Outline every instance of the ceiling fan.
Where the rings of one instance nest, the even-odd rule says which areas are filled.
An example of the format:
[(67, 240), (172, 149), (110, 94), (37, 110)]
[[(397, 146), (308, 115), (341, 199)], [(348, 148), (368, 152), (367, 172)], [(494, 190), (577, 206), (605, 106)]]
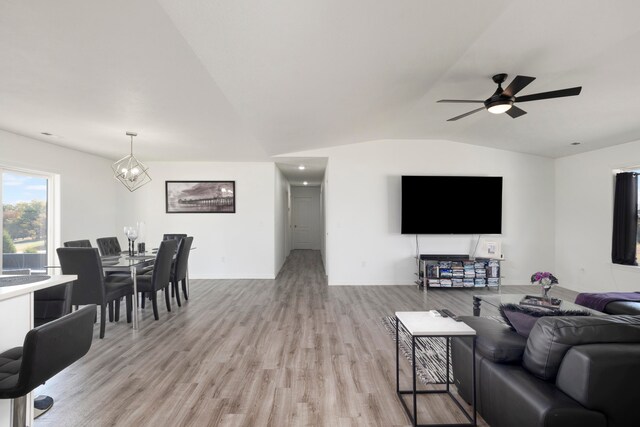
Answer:
[(489, 98), (485, 100), (457, 100), (445, 99), (437, 101), (439, 103), (482, 103), (484, 106), (447, 120), (448, 121), (455, 121), (485, 109), (494, 114), (506, 113), (514, 119), (527, 113), (513, 104), (516, 103), (546, 99), (580, 95), (582, 87), (576, 87), (522, 96), (514, 96), (533, 81), (536, 77), (520, 76), (516, 76), (507, 88), (503, 89), (501, 85), (506, 81), (507, 74), (495, 74), (492, 78), (498, 87), (494, 94)]

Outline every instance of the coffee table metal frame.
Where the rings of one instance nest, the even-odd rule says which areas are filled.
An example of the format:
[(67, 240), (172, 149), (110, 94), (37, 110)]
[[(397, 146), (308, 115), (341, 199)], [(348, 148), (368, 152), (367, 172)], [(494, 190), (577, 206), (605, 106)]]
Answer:
[[(412, 373), (412, 390), (400, 390), (399, 345), (399, 326), (402, 322), (396, 314), (396, 391), (398, 396), (407, 415), (411, 420), (413, 426), (417, 427), (424, 426), (438, 427), (451, 426), (477, 426), (477, 417), (476, 376), (476, 339), (475, 335), (462, 335), (458, 334), (452, 335), (441, 334), (435, 335), (413, 335), (403, 323), (404, 330), (411, 335)], [(446, 389), (422, 390), (417, 390), (416, 367), (416, 340), (425, 337), (446, 338)], [(450, 353), (449, 346), (451, 337), (472, 337), (472, 387), (473, 393), (472, 402), (473, 410), (471, 416), (453, 394), (450, 389)], [(421, 424), (419, 424), (417, 418), (417, 395), (422, 394), (442, 394), (447, 393), (465, 416), (470, 423)], [(402, 395), (412, 394), (413, 411), (410, 410)]]

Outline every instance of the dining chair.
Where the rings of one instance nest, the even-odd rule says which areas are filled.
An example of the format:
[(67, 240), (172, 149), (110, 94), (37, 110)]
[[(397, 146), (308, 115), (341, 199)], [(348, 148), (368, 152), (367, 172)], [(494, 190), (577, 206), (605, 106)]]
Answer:
[(152, 271), (148, 273), (137, 276), (137, 290), (145, 295), (146, 293), (151, 298), (154, 315), (155, 320), (159, 320), (157, 301), (157, 291), (164, 290), (165, 294), (165, 299), (167, 310), (171, 312), (171, 307), (169, 295), (170, 289), (170, 285), (172, 260), (177, 248), (178, 241), (174, 240), (165, 240), (160, 243)]
[(96, 248), (58, 248), (57, 252), (63, 274), (75, 274), (79, 278), (73, 282), (72, 299), (72, 305), (96, 304), (100, 306), (100, 315), (101, 319), (100, 330), (100, 339), (104, 338), (105, 332), (107, 304), (115, 301), (115, 320), (119, 321), (119, 301), (121, 297), (126, 297), (126, 311), (127, 323), (131, 322), (132, 299), (133, 293), (133, 282), (131, 277), (112, 275), (104, 277), (102, 261)]
[(40, 326), (70, 313), (71, 309), (72, 293), (73, 285), (71, 282), (35, 291), (34, 294), (34, 322), (35, 326)]
[(176, 258), (173, 263), (171, 275), (172, 292), (176, 297), (177, 305), (181, 306), (179, 286), (179, 283), (182, 282), (182, 289), (185, 300), (188, 300), (187, 286), (186, 279), (187, 281), (188, 260), (193, 240), (193, 236), (183, 238), (179, 241)]
[(163, 234), (163, 240), (179, 240), (183, 238), (187, 237), (187, 234)]
[(76, 240), (74, 241), (67, 241), (63, 243), (64, 248), (65, 247), (92, 247), (91, 242), (88, 240)]
[(97, 245), (100, 252), (100, 255), (104, 256), (113, 255), (120, 255), (122, 251), (117, 237), (104, 237), (96, 239)]

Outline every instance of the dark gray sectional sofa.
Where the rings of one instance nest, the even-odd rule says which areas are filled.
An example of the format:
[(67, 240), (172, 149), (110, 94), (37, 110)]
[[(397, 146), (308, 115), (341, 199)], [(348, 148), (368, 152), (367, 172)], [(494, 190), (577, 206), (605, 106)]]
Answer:
[(615, 301), (607, 304), (604, 311), (608, 314), (617, 315), (625, 314), (628, 315), (640, 315), (640, 302), (630, 301)]
[[(478, 407), (480, 415), (493, 427), (582, 427), (599, 426), (603, 427), (636, 426), (640, 424), (640, 316), (564, 317), (545, 317), (537, 321), (527, 340), (506, 326), (490, 318), (474, 317), (460, 317), (464, 321), (477, 331), (476, 371)], [(470, 403), (472, 394), (471, 385), (471, 341), (467, 338), (454, 338), (452, 342), (452, 356), (455, 381), (461, 396)]]

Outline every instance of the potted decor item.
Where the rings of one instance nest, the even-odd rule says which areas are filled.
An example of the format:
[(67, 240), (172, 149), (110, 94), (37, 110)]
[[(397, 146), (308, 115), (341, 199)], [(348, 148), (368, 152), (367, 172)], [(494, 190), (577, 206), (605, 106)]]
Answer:
[(548, 293), (552, 286), (558, 283), (557, 279), (552, 273), (548, 272), (535, 272), (531, 277), (531, 283), (541, 286), (543, 299), (549, 299)]

